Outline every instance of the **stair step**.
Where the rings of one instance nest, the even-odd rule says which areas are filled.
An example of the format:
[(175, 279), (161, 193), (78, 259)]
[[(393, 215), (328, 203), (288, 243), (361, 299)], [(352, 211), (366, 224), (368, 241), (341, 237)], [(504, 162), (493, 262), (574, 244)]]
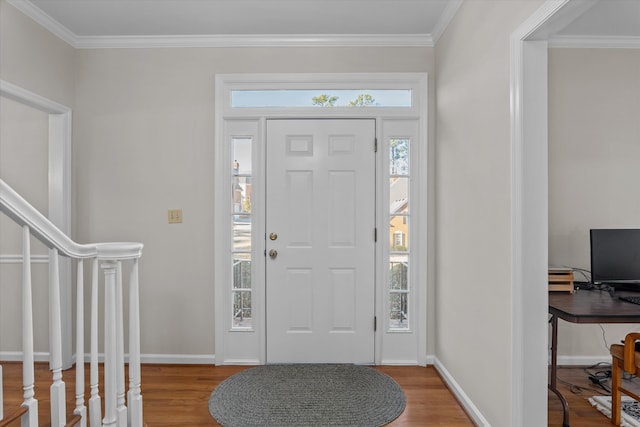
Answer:
[(28, 409), (25, 407), (20, 407), (17, 409), (11, 414), (7, 417), (0, 421), (0, 427), (5, 427), (11, 425), (11, 423), (21, 418), (22, 416), (23, 415), (27, 413)]

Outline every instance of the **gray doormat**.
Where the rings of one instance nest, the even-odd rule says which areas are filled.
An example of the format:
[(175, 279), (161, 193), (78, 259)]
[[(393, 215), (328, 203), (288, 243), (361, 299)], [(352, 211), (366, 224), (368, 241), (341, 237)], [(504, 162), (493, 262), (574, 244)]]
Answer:
[(262, 426), (282, 427), (325, 426), (375, 427), (382, 426), (392, 421), (402, 413), (406, 404), (405, 396), (399, 385), (389, 376), (366, 366), (335, 364), (298, 364), (294, 365), (266, 365), (244, 370), (226, 379), (213, 391), (209, 400), (209, 412), (224, 427), (239, 427)]

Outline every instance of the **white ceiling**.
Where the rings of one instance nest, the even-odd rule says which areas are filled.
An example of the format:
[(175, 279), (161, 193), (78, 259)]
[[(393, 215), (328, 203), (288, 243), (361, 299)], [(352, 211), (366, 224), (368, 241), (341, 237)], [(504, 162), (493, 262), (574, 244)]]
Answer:
[(170, 35), (309, 34), (430, 34), (447, 5), (448, 0), (206, 0), (32, 0), (33, 4), (78, 36)]
[(576, 36), (580, 35), (592, 37), (599, 36), (640, 37), (640, 0), (601, 0), (596, 2), (581, 16), (558, 32), (559, 35), (565, 36), (569, 35)]
[(128, 47), (150, 45), (260, 45), (271, 44), (330, 45), (335, 44), (368, 45), (433, 45), (463, 0), (6, 0), (75, 47)]
[[(181, 45), (240, 45), (291, 44), (414, 45), (433, 46), (456, 12), (463, 0), (9, 0), (7, 1), (71, 44), (77, 47), (160, 46)], [(562, 24), (551, 36), (564, 40), (600, 37), (623, 39), (637, 44), (640, 39), (640, 0), (584, 0), (582, 8), (586, 11), (572, 22)]]

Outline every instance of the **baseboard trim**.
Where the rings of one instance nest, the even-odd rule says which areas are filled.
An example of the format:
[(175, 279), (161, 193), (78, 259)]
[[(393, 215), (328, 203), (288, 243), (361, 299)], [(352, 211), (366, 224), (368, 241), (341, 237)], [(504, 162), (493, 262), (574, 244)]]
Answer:
[(156, 354), (141, 354), (141, 363), (152, 364), (198, 364), (215, 365), (215, 355), (211, 354), (200, 355)]
[(427, 355), (425, 361), (427, 366), (434, 365), (436, 360), (436, 359), (435, 355)]
[[(5, 351), (0, 351), (0, 362), (23, 362), (23, 352)], [(34, 362), (49, 362), (50, 356), (50, 352), (34, 352)]]
[[(604, 356), (557, 356), (557, 366), (591, 366), (600, 363), (611, 363), (611, 355), (606, 355)], [(549, 363), (550, 366), (550, 360)]]
[(460, 403), (463, 407), (465, 411), (477, 426), (490, 427), (489, 422), (484, 417), (480, 411), (471, 400), (453, 377), (439, 360), (434, 357), (434, 366), (437, 371)]
[[(141, 363), (150, 364), (198, 364), (215, 365), (215, 355), (210, 354), (202, 355), (154, 354), (141, 354)], [(7, 352), (0, 352), (0, 361), (22, 362), (23, 358), (23, 352)], [(34, 355), (34, 362), (48, 362), (50, 357), (48, 352), (36, 352)], [(104, 361), (104, 354), (100, 353), (97, 360), (101, 363)], [(84, 358), (86, 363), (90, 363), (90, 354), (85, 354)], [(128, 362), (128, 354), (125, 354), (125, 361)], [(75, 353), (72, 358), (75, 362)]]

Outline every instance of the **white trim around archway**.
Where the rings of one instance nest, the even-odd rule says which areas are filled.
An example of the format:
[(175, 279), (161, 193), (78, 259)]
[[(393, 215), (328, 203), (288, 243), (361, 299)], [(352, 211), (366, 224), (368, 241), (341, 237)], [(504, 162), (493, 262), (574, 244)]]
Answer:
[[(48, 215), (50, 220), (67, 235), (71, 235), (72, 190), (71, 185), (71, 172), (72, 110), (68, 107), (34, 93), (4, 80), (0, 80), (0, 96), (10, 99), (48, 114), (49, 119), (48, 140), (49, 153), (48, 164)], [(62, 359), (64, 368), (72, 367), (72, 311), (71, 262), (67, 259), (60, 259), (60, 267), (62, 330)], [(0, 258), (7, 258), (7, 262), (14, 256), (8, 255)]]
[(548, 256), (548, 134), (547, 63), (548, 41), (551, 35), (595, 4), (595, 1), (567, 0), (548, 0), (511, 35), (510, 48), (511, 137), (512, 159), (512, 342), (512, 403), (511, 426), (538, 426), (547, 424), (548, 329), (548, 292), (546, 286), (539, 286), (547, 281)]

